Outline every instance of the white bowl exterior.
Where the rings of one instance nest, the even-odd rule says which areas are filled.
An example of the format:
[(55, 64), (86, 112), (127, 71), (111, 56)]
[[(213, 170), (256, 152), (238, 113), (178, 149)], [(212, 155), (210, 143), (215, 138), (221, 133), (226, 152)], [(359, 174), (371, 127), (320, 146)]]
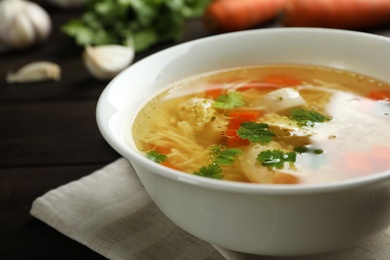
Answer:
[(265, 194), (247, 194), (209, 189), (185, 183), (172, 184), (172, 180), (163, 177), (134, 164), (135, 169), (140, 173), (140, 178), (152, 199), (165, 215), (177, 225), (189, 233), (212, 244), (228, 249), (252, 254), (285, 256), (315, 254), (332, 251), (353, 245), (366, 239), (385, 229), (389, 224), (390, 218), (389, 201), (389, 184), (361, 189), (310, 195), (306, 194), (285, 196), (280, 196)]
[(390, 221), (390, 212), (389, 171), (370, 178), (365, 183), (357, 182), (352, 185), (337, 185), (323, 189), (306, 189), (286, 187), (247, 185), (217, 181), (177, 172), (150, 162), (137, 151), (131, 136), (131, 125), (140, 107), (156, 93), (174, 81), (209, 71), (240, 66), (275, 63), (285, 63), (318, 65), (344, 69), (390, 82), (390, 39), (378, 36), (348, 31), (321, 29), (286, 28), (280, 29), (255, 30), (216, 36), (182, 44), (153, 55), (133, 65), (114, 79), (102, 93), (97, 108), (97, 119), (99, 128), (105, 138), (117, 151), (130, 160), (150, 196), (166, 216), (186, 231), (208, 242), (230, 249), (249, 253), (273, 255), (294, 255), (320, 253), (345, 247), (367, 238), (388, 226)]

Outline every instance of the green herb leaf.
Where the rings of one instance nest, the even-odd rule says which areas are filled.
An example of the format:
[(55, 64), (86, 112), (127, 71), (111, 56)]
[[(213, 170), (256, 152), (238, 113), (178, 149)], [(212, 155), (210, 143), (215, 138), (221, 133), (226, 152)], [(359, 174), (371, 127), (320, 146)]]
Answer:
[(194, 17), (201, 16), (205, 8), (212, 0), (104, 0), (87, 0), (86, 8), (81, 18), (72, 20), (63, 25), (62, 31), (69, 36), (74, 38), (77, 44), (81, 46), (90, 45), (97, 45), (116, 44), (128, 46), (132, 45), (137, 52), (145, 50), (156, 44), (173, 40), (178, 40), (182, 36), (185, 19), (189, 17)]
[(236, 148), (229, 148), (225, 149), (221, 148), (221, 146), (216, 145), (212, 147), (211, 150), (213, 157), (215, 157), (214, 162), (215, 164), (222, 165), (230, 165), (234, 163), (236, 157), (242, 154), (244, 152), (240, 149)]
[(249, 122), (245, 122), (240, 125), (240, 127), (237, 131), (238, 136), (243, 139), (246, 139), (253, 143), (258, 143), (265, 144), (270, 142), (275, 135), (272, 131), (268, 130), (268, 124), (262, 123)]
[(204, 166), (199, 169), (199, 171), (195, 171), (194, 174), (199, 176), (211, 178), (218, 179), (222, 179), (223, 177), (222, 171), (221, 167), (218, 164), (212, 163), (207, 166)]
[(317, 149), (305, 146), (299, 146), (294, 148), (294, 151), (301, 154), (303, 153), (307, 153), (322, 154), (324, 151), (321, 149)]
[(315, 123), (321, 123), (329, 120), (331, 119), (313, 110), (309, 110), (302, 108), (297, 108), (289, 111), (290, 117), (292, 119), (302, 126), (308, 126), (313, 127)]
[(263, 166), (265, 166), (269, 168), (275, 168), (279, 169), (283, 168), (285, 162), (289, 162), (291, 164), (295, 163), (296, 159), (296, 153), (294, 152), (285, 152), (278, 150), (267, 150), (258, 154), (256, 160), (260, 162)]
[(157, 163), (161, 163), (167, 160), (167, 156), (163, 154), (160, 153), (160, 152), (153, 150), (152, 150), (148, 152), (147, 151), (146, 156), (147, 158)]
[(300, 154), (309, 152), (309, 148), (306, 146), (297, 146), (299, 147), (295, 147), (294, 150), (295, 152), (300, 153)]
[(214, 103), (214, 107), (222, 109), (232, 109), (236, 107), (242, 106), (246, 103), (244, 103), (242, 95), (238, 92), (231, 92), (227, 94), (219, 96)]

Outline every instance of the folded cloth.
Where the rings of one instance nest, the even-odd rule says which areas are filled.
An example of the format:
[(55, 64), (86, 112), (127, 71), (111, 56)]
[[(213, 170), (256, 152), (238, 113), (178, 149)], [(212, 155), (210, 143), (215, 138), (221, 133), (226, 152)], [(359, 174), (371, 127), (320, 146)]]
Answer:
[[(85, 177), (50, 191), (35, 200), (32, 205), (31, 214), (65, 235), (77, 241), (109, 259), (218, 259), (240, 260), (253, 259), (285, 259), (276, 257), (257, 256), (235, 252), (211, 245), (192, 236), (179, 228), (163, 215), (155, 205), (146, 192), (131, 165), (126, 159), (120, 158), (107, 166)], [(390, 228), (373, 238), (353, 247), (330, 253), (313, 256), (290, 257), (287, 259), (318, 259), (373, 259), (378, 260), (390, 259)]]

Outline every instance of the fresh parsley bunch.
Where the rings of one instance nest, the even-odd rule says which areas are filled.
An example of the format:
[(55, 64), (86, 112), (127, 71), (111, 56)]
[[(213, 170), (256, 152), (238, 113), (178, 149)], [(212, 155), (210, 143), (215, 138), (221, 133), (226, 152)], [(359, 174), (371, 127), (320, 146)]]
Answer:
[(200, 16), (203, 12), (210, 0), (88, 0), (86, 10), (81, 18), (71, 20), (62, 27), (64, 33), (74, 38), (77, 44), (82, 46), (89, 45), (101, 45), (116, 44), (128, 46), (133, 46), (136, 52), (145, 50), (158, 43), (165, 42), (172, 40), (177, 40), (181, 38), (185, 19), (187, 18)]

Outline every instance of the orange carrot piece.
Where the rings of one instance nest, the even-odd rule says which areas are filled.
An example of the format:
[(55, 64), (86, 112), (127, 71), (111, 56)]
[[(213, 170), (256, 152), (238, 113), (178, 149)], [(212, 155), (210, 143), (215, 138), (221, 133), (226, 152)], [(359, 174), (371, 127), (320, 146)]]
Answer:
[(381, 90), (379, 91), (371, 91), (368, 95), (369, 98), (376, 100), (383, 100), (390, 101), (390, 91), (386, 90)]
[(369, 173), (373, 170), (370, 156), (368, 153), (358, 152), (350, 152), (345, 155), (344, 161), (346, 169), (352, 173), (353, 174), (360, 175)]
[(289, 0), (215, 0), (209, 4), (204, 13), (203, 20), (206, 27), (213, 33), (219, 33), (250, 29), (260, 25), (276, 17), (282, 10)]
[(225, 135), (227, 138), (227, 146), (230, 147), (236, 147), (249, 145), (250, 143), (248, 140), (240, 138), (237, 133), (236, 131), (238, 131), (235, 129), (229, 129), (225, 131)]
[(162, 154), (166, 154), (164, 155), (171, 153), (171, 148), (161, 146), (157, 145), (154, 145), (150, 144), (150, 149), (153, 150), (154, 150)]
[(281, 87), (286, 87), (297, 86), (301, 84), (302, 83), (301, 81), (297, 79), (284, 76), (283, 76), (272, 75), (267, 77), (263, 80), (267, 83), (275, 85)]
[(228, 127), (230, 129), (238, 130), (240, 126), (243, 122), (254, 122), (259, 119), (262, 115), (262, 112), (257, 110), (233, 110), (229, 115), (230, 119), (231, 118), (229, 122)]
[(283, 25), (297, 27), (321, 27), (345, 29), (366, 29), (385, 24), (390, 22), (390, 0), (290, 0), (284, 11)]
[(180, 170), (179, 168), (166, 161), (165, 161), (161, 163), (161, 165), (171, 168), (171, 169)]
[[(171, 148), (166, 147), (153, 144), (148, 144), (150, 150), (153, 150), (165, 155), (170, 154), (171, 152)], [(160, 164), (173, 169), (180, 170), (180, 169), (172, 164), (168, 161), (163, 161), (165, 162), (161, 162)]]
[(255, 122), (262, 114), (262, 112), (257, 110), (235, 110), (231, 112), (230, 111), (229, 117), (231, 117), (230, 121), (229, 122), (228, 128), (225, 132), (225, 136), (227, 137), (227, 146), (230, 147), (235, 147), (248, 145), (251, 143), (247, 140), (243, 139), (242, 138), (238, 136), (237, 131), (240, 127), (242, 123), (247, 122)]
[(229, 114), (230, 120), (228, 125), (228, 129), (225, 131), (225, 135), (227, 138), (227, 146), (230, 147), (235, 147), (248, 145), (251, 143), (247, 140), (243, 139), (238, 136), (237, 131), (240, 127), (243, 122), (254, 122), (258, 120), (262, 115), (262, 112), (257, 110), (234, 110)]
[(257, 120), (263, 114), (261, 111), (257, 110), (234, 110), (230, 112), (229, 116), (233, 118), (242, 120), (253, 121)]
[(224, 90), (223, 88), (210, 88), (212, 89), (207, 89), (205, 95), (206, 98), (210, 98), (215, 100), (216, 99), (223, 94)]

